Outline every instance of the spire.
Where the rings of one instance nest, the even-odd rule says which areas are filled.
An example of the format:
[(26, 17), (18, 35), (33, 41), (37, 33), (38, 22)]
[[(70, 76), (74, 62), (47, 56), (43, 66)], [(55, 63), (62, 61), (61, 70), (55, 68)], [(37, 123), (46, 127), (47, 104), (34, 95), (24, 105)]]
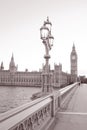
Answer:
[(76, 55), (77, 57), (77, 52), (76, 51), (74, 41), (73, 44), (71, 54), (71, 58), (72, 56), (72, 55)]
[(3, 62), (1, 62), (1, 70), (3, 70), (4, 69)]
[(12, 52), (11, 62), (12, 61), (14, 61), (14, 57)]
[(9, 66), (9, 70), (12, 72), (16, 71), (16, 66), (15, 65), (13, 53), (12, 54), (11, 60)]
[(75, 45), (73, 41), (73, 45), (72, 50), (75, 51)]

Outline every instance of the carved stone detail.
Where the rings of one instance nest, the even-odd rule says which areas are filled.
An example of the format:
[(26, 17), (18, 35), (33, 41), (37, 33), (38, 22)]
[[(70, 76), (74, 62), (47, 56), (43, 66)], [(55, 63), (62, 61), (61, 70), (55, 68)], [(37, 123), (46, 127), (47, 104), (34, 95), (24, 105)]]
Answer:
[(15, 126), (8, 130), (38, 130), (39, 127), (43, 124), (44, 124), (44, 123), (48, 118), (49, 117), (51, 116), (51, 104), (47, 104), (47, 106), (45, 106), (41, 109), (37, 111), (35, 111), (37, 112), (33, 114), (20, 122)]

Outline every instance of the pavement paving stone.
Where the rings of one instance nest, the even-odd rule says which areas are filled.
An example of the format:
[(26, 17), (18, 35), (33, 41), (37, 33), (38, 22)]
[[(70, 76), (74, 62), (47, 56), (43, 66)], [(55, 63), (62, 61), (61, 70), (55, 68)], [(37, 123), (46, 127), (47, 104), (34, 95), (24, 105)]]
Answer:
[(81, 84), (76, 90), (73, 96), (72, 96), (70, 101), (69, 104), (65, 105), (66, 106), (61, 107), (60, 111), (57, 114), (57, 122), (54, 128), (54, 130), (87, 130), (87, 85), (85, 84)]

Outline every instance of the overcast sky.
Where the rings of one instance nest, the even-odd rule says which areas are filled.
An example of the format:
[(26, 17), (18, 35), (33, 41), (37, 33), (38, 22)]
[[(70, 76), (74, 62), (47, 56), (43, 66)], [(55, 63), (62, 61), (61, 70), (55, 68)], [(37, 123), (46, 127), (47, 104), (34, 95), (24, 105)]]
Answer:
[(46, 20), (47, 16), (49, 16), (49, 18), (52, 23), (52, 34), (54, 37), (54, 44), (52, 49), (50, 52), (51, 57), (50, 62), (52, 69), (54, 65), (55, 62), (57, 64), (62, 63), (63, 72), (64, 71), (70, 73), (70, 54), (72, 49), (73, 43), (74, 41), (78, 57), (78, 75), (87, 75), (87, 0), (0, 0), (0, 62), (4, 62), (4, 68), (7, 69), (9, 68), (9, 63), (13, 52), (14, 56), (15, 64), (17, 65), (18, 63), (18, 70), (23, 71), (24, 71), (26, 67), (30, 71), (35, 70), (39, 70), (39, 68), (42, 68), (42, 64), (46, 62), (45, 61), (43, 57), (45, 53), (45, 49), (43, 44), (40, 38), (40, 33), (39, 28), (43, 25), (43, 21)]

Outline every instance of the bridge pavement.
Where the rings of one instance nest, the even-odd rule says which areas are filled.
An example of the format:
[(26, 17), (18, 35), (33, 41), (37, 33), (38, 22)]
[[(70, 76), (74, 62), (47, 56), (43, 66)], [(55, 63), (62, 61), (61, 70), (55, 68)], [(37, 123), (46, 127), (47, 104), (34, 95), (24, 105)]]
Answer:
[(63, 105), (60, 109), (60, 111), (58, 111), (56, 119), (56, 124), (54, 128), (54, 130), (87, 130), (87, 85), (85, 84), (81, 84), (76, 90), (74, 94), (74, 95), (71, 96), (69, 101)]

